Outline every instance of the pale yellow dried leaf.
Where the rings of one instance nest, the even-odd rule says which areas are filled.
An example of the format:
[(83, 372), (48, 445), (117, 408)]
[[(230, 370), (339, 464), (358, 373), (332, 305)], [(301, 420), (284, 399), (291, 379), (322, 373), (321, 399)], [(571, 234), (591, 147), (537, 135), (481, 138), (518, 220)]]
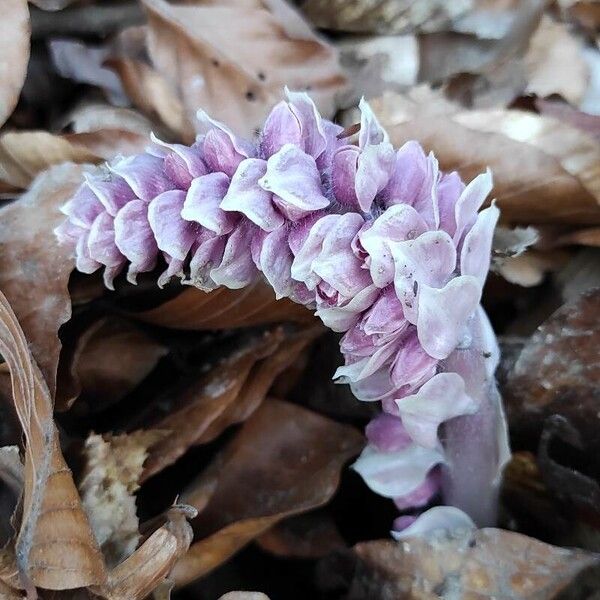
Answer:
[(17, 103), (26, 75), (30, 52), (30, 24), (27, 0), (3, 0), (0, 13), (0, 127), (7, 120)]
[(539, 27), (531, 38), (528, 51), (524, 58), (528, 82), (525, 92), (542, 97), (558, 94), (574, 105), (578, 105), (583, 98), (587, 88), (589, 76), (588, 67), (583, 55), (583, 44), (569, 29), (567, 25), (553, 21), (547, 14), (542, 20)]
[(106, 574), (103, 559), (82, 506), (71, 473), (61, 453), (57, 430), (52, 417), (52, 401), (46, 384), (30, 353), (25, 337), (16, 317), (4, 295), (0, 293), (0, 352), (8, 365), (11, 373), (14, 407), (23, 430), (25, 442), (25, 475), (22, 512), (22, 518), (16, 544), (17, 563), (24, 585), (30, 584), (49, 589), (71, 589), (105, 582)]
[(164, 437), (163, 433), (155, 431), (138, 431), (133, 433), (114, 436), (108, 434), (102, 435), (90, 434), (85, 442), (84, 451), (85, 464), (79, 487), (83, 504), (96, 538), (102, 549), (108, 567), (116, 565), (132, 554), (139, 542), (139, 524), (134, 493), (139, 489), (139, 481), (145, 460), (148, 454), (148, 448)]
[(240, 134), (251, 136), (261, 126), (268, 111), (282, 97), (285, 85), (295, 90), (309, 90), (319, 109), (327, 116), (332, 116), (335, 107), (334, 95), (347, 84), (333, 48), (314, 34), (298, 13), (282, 0), (230, 0), (226, 2), (201, 1), (174, 5), (162, 0), (142, 0), (149, 19), (148, 51), (156, 69), (169, 80), (183, 102), (188, 120), (193, 122), (197, 109), (202, 108), (214, 118), (223, 122)]

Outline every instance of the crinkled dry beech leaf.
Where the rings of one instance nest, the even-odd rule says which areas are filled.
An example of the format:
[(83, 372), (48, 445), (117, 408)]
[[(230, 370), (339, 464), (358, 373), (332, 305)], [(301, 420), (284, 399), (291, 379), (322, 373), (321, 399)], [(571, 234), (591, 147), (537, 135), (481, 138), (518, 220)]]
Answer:
[(26, 188), (37, 175), (51, 166), (66, 162), (85, 163), (96, 163), (112, 158), (117, 154), (129, 155), (141, 152), (147, 147), (149, 139), (146, 135), (130, 131), (106, 129), (91, 132), (57, 135), (42, 131), (28, 131), (7, 133), (0, 137), (0, 179), (17, 187)]
[(0, 21), (0, 127), (4, 124), (16, 106), (26, 75), (30, 52), (30, 26), (27, 0), (4, 0), (2, 4), (2, 14)]
[(474, 0), (455, 0), (451, 2), (444, 0), (383, 0), (306, 0), (301, 3), (302, 10), (315, 25), (322, 28), (351, 32), (394, 33), (410, 32), (421, 29), (431, 31), (447, 27), (452, 20), (472, 8)]
[(600, 227), (593, 227), (589, 228), (585, 228), (570, 232), (560, 236), (556, 242), (557, 245), (583, 245), (587, 246), (600, 247)]
[(146, 463), (142, 480), (146, 479), (174, 462), (192, 446), (209, 442), (216, 438), (229, 426), (246, 420), (264, 399), (276, 377), (295, 360), (304, 347), (322, 331), (320, 327), (313, 328), (293, 334), (287, 334), (280, 328), (249, 339), (247, 343), (237, 348), (208, 373), (188, 385), (174, 402), (167, 415), (159, 421), (151, 423), (151, 428), (172, 433), (152, 446)]
[(30, 353), (26, 339), (14, 313), (4, 295), (0, 293), (0, 352), (10, 368), (12, 383), (14, 405), (25, 436), (25, 475), (21, 524), (16, 543), (16, 557), (23, 584), (52, 589), (69, 589), (104, 583), (106, 576), (104, 562), (84, 511), (70, 471), (61, 453), (57, 430), (52, 417), (52, 401), (46, 384)]
[(33, 4), (41, 9), (51, 11), (56, 11), (61, 9), (79, 0), (30, 0)]
[(181, 586), (201, 576), (216, 567), (249, 542), (285, 517), (308, 511), (324, 504), (333, 496), (338, 485), (340, 471), (346, 461), (361, 450), (363, 443), (362, 435), (352, 427), (340, 424), (296, 405), (276, 400), (266, 400), (251, 417), (232, 441), (215, 459), (204, 474), (183, 493), (183, 501), (192, 504), (201, 511), (194, 525), (197, 541), (176, 566), (172, 576), (177, 585)]
[(583, 57), (583, 43), (570, 32), (565, 24), (555, 22), (548, 16), (544, 16), (539, 27), (531, 38), (528, 51), (524, 59), (528, 83), (524, 92), (542, 97), (558, 94), (574, 105), (578, 105), (583, 98), (587, 88), (589, 75), (587, 64)]
[(390, 600), (394, 598), (417, 600), (440, 598), (510, 598), (514, 600), (546, 600), (571, 597), (568, 593), (588, 589), (584, 582), (590, 573), (597, 575), (600, 570), (600, 558), (595, 554), (552, 546), (517, 533), (489, 528), (475, 531), (467, 531), (449, 538), (411, 538), (400, 543), (382, 540), (360, 543), (354, 549), (357, 559), (357, 566), (347, 600)]
[(153, 369), (157, 363), (168, 351), (166, 347), (153, 339), (138, 327), (126, 321), (113, 318), (104, 318), (92, 324), (77, 340), (71, 357), (63, 357), (70, 363), (68, 376), (64, 378), (59, 375), (59, 391), (66, 386), (69, 393), (66, 397), (58, 396), (56, 410), (67, 410), (82, 389), (91, 403), (103, 406), (115, 403), (132, 391)]
[(310, 311), (305, 308), (286, 299), (276, 300), (272, 288), (262, 281), (258, 280), (244, 289), (232, 290), (221, 287), (208, 294), (194, 287), (187, 288), (174, 298), (152, 309), (131, 314), (136, 318), (148, 323), (165, 327), (190, 330), (213, 329), (227, 329), (287, 321), (291, 322), (308, 323), (316, 321)]
[(433, 150), (445, 170), (457, 169), (466, 181), (490, 166), (494, 177), (494, 193), (505, 221), (528, 224), (545, 223), (592, 225), (600, 222), (600, 145), (584, 133), (556, 120), (531, 113), (515, 110), (493, 110), (465, 111), (424, 87), (418, 87), (406, 96), (387, 94), (371, 104), (390, 134), (392, 141), (398, 146), (408, 140), (417, 139), (429, 150)]
[(108, 582), (104, 585), (92, 588), (93, 592), (107, 600), (142, 600), (162, 583), (169, 574), (177, 560), (184, 554), (189, 547), (193, 536), (188, 520), (196, 515), (196, 510), (189, 506), (179, 505), (171, 508), (166, 514), (167, 522), (148, 537), (138, 549), (109, 573)]
[(58, 336), (58, 328), (71, 317), (71, 307), (68, 290), (69, 276), (74, 267), (74, 261), (70, 256), (70, 251), (57, 243), (53, 231), (65, 218), (59, 209), (69, 198), (80, 184), (84, 168), (73, 164), (66, 164), (51, 168), (35, 180), (29, 191), (18, 200), (0, 210), (0, 254), (2, 258), (2, 267), (0, 271), (0, 289), (5, 294), (17, 316), (24, 331), (31, 351), (42, 372), (50, 393), (54, 395), (57, 365), (61, 346)]
[(134, 493), (139, 489), (139, 481), (144, 463), (148, 454), (148, 448), (165, 437), (165, 433), (157, 431), (137, 431), (132, 433), (114, 436), (109, 434), (102, 435), (90, 434), (85, 442), (84, 451), (85, 464), (79, 487), (83, 504), (96, 538), (102, 549), (107, 565), (113, 567), (132, 554), (138, 545), (139, 537), (139, 524)]
[(160, 120), (168, 129), (179, 134), (185, 143), (192, 143), (195, 136), (193, 126), (186, 116), (182, 102), (171, 87), (167, 79), (154, 69), (142, 61), (129, 58), (109, 58), (104, 63), (116, 72), (120, 78), (126, 93), (134, 106), (151, 118)]
[(142, 0), (149, 20), (148, 51), (156, 69), (170, 81), (183, 101), (189, 121), (193, 122), (197, 109), (202, 108), (214, 118), (225, 123), (238, 133), (250, 136), (261, 126), (268, 111), (282, 97), (284, 86), (300, 90), (309, 89), (321, 113), (328, 117), (334, 113), (334, 94), (344, 86), (346, 81), (338, 63), (336, 51), (312, 32), (309, 26), (295, 10), (282, 0), (263, 2), (256, 0), (230, 0), (225, 3), (198, 0), (182, 4), (170, 4), (164, 0)]

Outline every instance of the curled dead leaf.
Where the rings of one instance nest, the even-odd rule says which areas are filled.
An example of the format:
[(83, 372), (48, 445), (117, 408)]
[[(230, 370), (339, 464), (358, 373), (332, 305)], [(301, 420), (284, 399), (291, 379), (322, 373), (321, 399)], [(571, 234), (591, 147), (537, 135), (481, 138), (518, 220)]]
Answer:
[(175, 563), (188, 549), (193, 536), (188, 520), (196, 515), (196, 510), (189, 506), (178, 505), (171, 508), (166, 514), (167, 522), (148, 537), (140, 547), (130, 556), (111, 571), (106, 584), (91, 588), (94, 593), (108, 600), (143, 600), (164, 581), (171, 571)]
[[(170, 409), (165, 417), (150, 424), (152, 428), (171, 433), (151, 447), (142, 478), (147, 479), (174, 462), (192, 446), (207, 443), (218, 437), (227, 427), (244, 421), (256, 410), (267, 394), (274, 380), (322, 330), (318, 326), (295, 333), (286, 333), (281, 327), (260, 336), (252, 336), (236, 348), (207, 374), (193, 380), (174, 400), (169, 401)], [(161, 399), (162, 406), (169, 400)]]
[(16, 561), (24, 586), (34, 585), (50, 589), (69, 589), (104, 583), (106, 576), (104, 562), (84, 511), (70, 471), (61, 453), (57, 430), (52, 417), (52, 400), (47, 386), (29, 350), (27, 341), (16, 317), (4, 295), (0, 293), (0, 352), (8, 365), (11, 373), (14, 406), (23, 430), (25, 441), (25, 458), (22, 518), (16, 544)]
[(0, 253), (2, 257), (2, 268), (0, 272), (0, 289), (7, 297), (24, 331), (32, 353), (42, 372), (50, 393), (54, 394), (58, 361), (61, 344), (58, 338), (58, 328), (71, 317), (71, 307), (68, 290), (69, 276), (75, 265), (69, 250), (57, 243), (52, 230), (63, 221), (64, 216), (59, 210), (81, 183), (84, 168), (70, 163), (52, 168), (38, 177), (33, 183), (29, 191), (18, 200), (0, 210)]
[(425, 87), (418, 87), (406, 96), (387, 94), (371, 104), (389, 133), (394, 143), (399, 146), (411, 138), (420, 141), (427, 150), (433, 150), (445, 170), (458, 170), (465, 180), (469, 180), (490, 166), (494, 176), (494, 193), (504, 220), (513, 223), (534, 224), (547, 223), (592, 225), (600, 222), (600, 144), (582, 132), (556, 120), (524, 111), (499, 109), (491, 110), (466, 111), (444, 99)]
[(30, 53), (30, 26), (27, 0), (5, 0), (2, 7), (2, 16), (0, 23), (0, 127), (4, 124), (16, 106), (21, 90), (25, 80)]
[(184, 501), (196, 506), (201, 512), (194, 524), (196, 537), (200, 539), (176, 565), (172, 577), (178, 586), (184, 585), (208, 572), (226, 560), (250, 541), (284, 518), (316, 508), (326, 503), (336, 491), (341, 467), (363, 447), (363, 436), (352, 427), (340, 424), (295, 405), (276, 400), (266, 400), (251, 417), (232, 441), (214, 460), (203, 475), (183, 493)]
[[(117, 402), (134, 389), (153, 369), (161, 358), (167, 353), (168, 349), (134, 325), (126, 321), (109, 318), (104, 318), (93, 323), (77, 340), (71, 357), (61, 357), (61, 375), (59, 390), (63, 392), (57, 398), (56, 410), (62, 411), (70, 407), (82, 389), (91, 404), (104, 407)], [(69, 374), (64, 374), (62, 370), (63, 361), (69, 362)]]
[(108, 567), (114, 566), (131, 555), (138, 545), (139, 537), (139, 525), (134, 494), (139, 488), (139, 481), (144, 463), (148, 454), (148, 448), (165, 437), (165, 433), (157, 431), (139, 431), (124, 435), (104, 435), (90, 434), (86, 440), (84, 450), (85, 464), (79, 487), (83, 504), (95, 536), (102, 549)]
[(206, 293), (196, 288), (190, 287), (185, 289), (176, 297), (150, 310), (132, 313), (134, 317), (148, 323), (170, 328), (194, 330), (245, 327), (278, 322), (292, 322), (305, 323), (314, 322), (314, 318), (306, 308), (287, 299), (276, 300), (272, 288), (260, 279), (242, 290), (231, 290), (221, 287), (210, 293)]
[(168, 79), (185, 106), (187, 121), (194, 123), (197, 109), (202, 108), (213, 117), (225, 123), (238, 133), (250, 136), (261, 126), (268, 111), (282, 96), (285, 85), (298, 90), (309, 89), (319, 109), (330, 117), (334, 111), (334, 94), (347, 83), (338, 63), (335, 50), (312, 32), (309, 26), (295, 10), (282, 0), (270, 0), (266, 2), (233, 0), (225, 4), (198, 2), (183, 4), (170, 4), (164, 0), (142, 0), (148, 16), (148, 51), (155, 68)]

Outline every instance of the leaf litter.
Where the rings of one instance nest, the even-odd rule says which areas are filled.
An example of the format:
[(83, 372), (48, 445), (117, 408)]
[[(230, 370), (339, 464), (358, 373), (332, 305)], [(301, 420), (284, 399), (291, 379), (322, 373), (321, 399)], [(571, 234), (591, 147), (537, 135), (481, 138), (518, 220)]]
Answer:
[[(249, 600), (272, 598), (423, 598), (503, 595), (512, 598), (573, 598), (599, 590), (598, 463), (598, 287), (600, 283), (600, 49), (600, 16), (595, 2), (471, 0), (457, 2), (276, 0), (127, 0), (124, 4), (59, 0), (7, 0), (0, 28), (0, 323), (1, 384), (0, 471), (0, 596), (9, 598), (137, 600), (198, 597)], [(237, 132), (252, 137), (286, 87), (309, 91), (322, 113), (356, 133), (356, 103), (365, 95), (396, 146), (414, 138), (439, 158), (440, 166), (467, 179), (489, 167), (494, 177), (493, 198), (502, 213), (492, 249), (493, 268), (482, 297), (505, 353), (498, 374), (507, 411), (513, 456), (504, 474), (499, 527), (397, 542), (388, 540), (391, 504), (369, 492), (346, 466), (365, 444), (360, 432), (373, 412), (329, 380), (338, 365), (336, 340), (322, 328), (309, 310), (275, 296), (263, 281), (241, 290), (220, 289), (208, 293), (173, 282), (157, 290), (158, 271), (143, 275), (135, 290), (119, 277), (109, 292), (93, 277), (74, 275), (74, 259), (55, 241), (53, 230), (64, 219), (59, 209), (97, 164), (144, 150), (151, 131), (168, 142), (194, 142), (199, 107)]]

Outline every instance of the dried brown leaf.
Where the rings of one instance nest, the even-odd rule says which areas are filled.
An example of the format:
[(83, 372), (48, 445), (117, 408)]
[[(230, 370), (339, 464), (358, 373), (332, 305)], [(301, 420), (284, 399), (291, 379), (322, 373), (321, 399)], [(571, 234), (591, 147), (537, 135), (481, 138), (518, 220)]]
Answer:
[(338, 485), (340, 469), (348, 459), (359, 452), (363, 444), (362, 436), (354, 428), (340, 424), (295, 405), (275, 400), (266, 400), (243, 426), (241, 430), (201, 477), (183, 495), (184, 501), (196, 506), (201, 512), (194, 524), (196, 537), (200, 538), (175, 567), (172, 576), (178, 586), (186, 584), (216, 567), (249, 542), (285, 517), (308, 511), (324, 504), (332, 497)]
[(346, 548), (346, 544), (341, 535), (332, 517), (323, 511), (316, 511), (287, 519), (279, 523), (260, 536), (256, 541), (260, 548), (278, 557), (309, 559), (318, 559), (334, 551)]
[(2, 17), (0, 23), (0, 127), (4, 124), (12, 112), (16, 105), (25, 80), (30, 52), (30, 26), (27, 0), (4, 0), (2, 8)]
[(185, 142), (190, 143), (194, 140), (194, 128), (186, 116), (182, 102), (170, 85), (166, 78), (150, 66), (140, 60), (120, 57), (122, 58), (110, 58), (105, 61), (106, 66), (114, 70), (120, 78), (126, 93), (135, 107), (152, 119), (157, 119), (173, 132), (177, 132)]
[(148, 137), (136, 132), (106, 129), (91, 132), (59, 135), (43, 131), (27, 131), (6, 133), (0, 137), (0, 179), (16, 187), (27, 188), (35, 177), (52, 166), (66, 162), (83, 163), (97, 163), (111, 158), (120, 153), (126, 155), (141, 152), (148, 145)]
[(148, 448), (165, 437), (165, 433), (157, 431), (138, 431), (133, 433), (114, 436), (109, 434), (102, 435), (90, 434), (86, 440), (84, 450), (85, 464), (79, 487), (83, 504), (96, 538), (102, 549), (107, 565), (113, 567), (132, 554), (139, 542), (139, 523), (136, 510), (135, 493), (139, 488), (139, 482), (144, 462), (148, 455)]
[(450, 538), (411, 538), (401, 544), (391, 541), (375, 541), (358, 544), (354, 550), (357, 557), (357, 566), (348, 596), (349, 600), (368, 598), (374, 600), (391, 600), (397, 598), (412, 600), (433, 600), (440, 597), (475, 598), (503, 597), (515, 600), (531, 600), (570, 597), (562, 594), (582, 589), (583, 582), (590, 572), (597, 574), (600, 569), (600, 557), (580, 550), (569, 550), (549, 545), (517, 533), (492, 528), (459, 533)]
[(590, 433), (582, 437), (586, 440), (593, 440), (598, 436), (591, 430), (596, 428), (597, 411), (600, 400), (600, 360), (598, 354), (600, 343), (600, 329), (597, 324), (600, 311), (600, 292), (596, 290), (587, 293), (563, 306), (540, 326), (524, 347), (507, 379), (504, 389), (504, 395), (510, 420), (516, 429), (537, 430), (538, 436), (543, 421), (546, 417), (556, 413), (566, 416)]
[(165, 327), (190, 330), (215, 329), (226, 329), (259, 325), (286, 321), (290, 322), (309, 323), (315, 320), (311, 313), (306, 308), (287, 299), (276, 300), (272, 287), (259, 280), (244, 289), (238, 290), (231, 290), (221, 287), (210, 293), (206, 293), (196, 288), (190, 287), (183, 290), (178, 296), (152, 309), (131, 314), (136, 318), (148, 323)]
[(188, 121), (194, 123), (196, 110), (201, 107), (214, 118), (224, 122), (238, 133), (250, 136), (261, 126), (268, 111), (283, 95), (284, 85), (301, 90), (309, 89), (320, 110), (328, 116), (334, 113), (334, 94), (347, 83), (338, 63), (335, 50), (313, 33), (308, 25), (294, 9), (282, 0), (258, 1), (229, 0), (225, 3), (198, 0), (184, 4), (170, 4), (164, 0), (142, 0), (149, 20), (148, 51), (156, 69), (169, 80), (184, 104)]
[(188, 506), (182, 505), (172, 507), (167, 513), (167, 523), (158, 529), (128, 558), (112, 570), (109, 575), (108, 581), (105, 585), (91, 588), (93, 592), (107, 600), (142, 600), (162, 583), (169, 574), (177, 560), (187, 551), (192, 540), (192, 530), (187, 519), (195, 517), (196, 511)]
[(27, 341), (16, 317), (4, 295), (0, 293), (0, 351), (10, 369), (12, 381), (14, 406), (25, 436), (25, 477), (23, 497), (22, 520), (16, 544), (17, 563), (24, 585), (29, 581), (35, 585), (49, 589), (71, 589), (104, 582), (106, 575), (103, 559), (82, 506), (69, 469), (61, 453), (57, 430), (52, 418), (52, 400), (45, 382), (29, 350)]
[(238, 347), (207, 374), (191, 382), (176, 399), (175, 405), (162, 420), (151, 423), (153, 428), (171, 433), (151, 448), (142, 479), (148, 478), (174, 462), (193, 445), (208, 443), (220, 435), (227, 427), (244, 421), (256, 410), (267, 394), (274, 380), (321, 331), (317, 326), (294, 334), (287, 334), (280, 328), (267, 332), (263, 336), (251, 338), (244, 346)]
[[(131, 323), (113, 318), (104, 318), (92, 324), (76, 341), (72, 356), (61, 359), (61, 373), (59, 391), (64, 390), (65, 394), (58, 395), (56, 410), (65, 410), (70, 407), (81, 390), (85, 392), (86, 396), (93, 405), (105, 407), (117, 402), (134, 389), (153, 369), (161, 358), (167, 353), (168, 349)], [(62, 371), (63, 360), (70, 363), (68, 375)]]
[(2, 268), (0, 272), (0, 289), (7, 297), (24, 331), (34, 358), (41, 370), (51, 394), (54, 394), (58, 359), (61, 345), (57, 335), (59, 327), (70, 318), (71, 308), (68, 290), (69, 276), (75, 265), (69, 250), (57, 243), (53, 231), (65, 218), (58, 208), (65, 203), (80, 184), (84, 168), (71, 164), (54, 167), (37, 178), (28, 192), (18, 200), (0, 210), (0, 254), (2, 258)]
[(545, 223), (594, 225), (600, 222), (600, 145), (593, 139), (581, 132), (553, 119), (518, 110), (493, 110), (465, 111), (423, 87), (413, 89), (410, 96), (388, 94), (373, 103), (373, 107), (388, 130), (396, 146), (410, 139), (418, 139), (427, 150), (433, 150), (440, 162), (441, 167), (447, 170), (457, 169), (467, 181), (490, 166), (494, 176), (494, 192), (504, 220), (514, 223), (534, 224)]
[(531, 38), (528, 51), (524, 59), (528, 82), (525, 92), (543, 97), (554, 94), (558, 94), (572, 104), (577, 105), (583, 98), (587, 88), (589, 75), (587, 65), (583, 57), (583, 47), (581, 42), (570, 32), (565, 24), (554, 22), (546, 15), (542, 20), (539, 27)]

